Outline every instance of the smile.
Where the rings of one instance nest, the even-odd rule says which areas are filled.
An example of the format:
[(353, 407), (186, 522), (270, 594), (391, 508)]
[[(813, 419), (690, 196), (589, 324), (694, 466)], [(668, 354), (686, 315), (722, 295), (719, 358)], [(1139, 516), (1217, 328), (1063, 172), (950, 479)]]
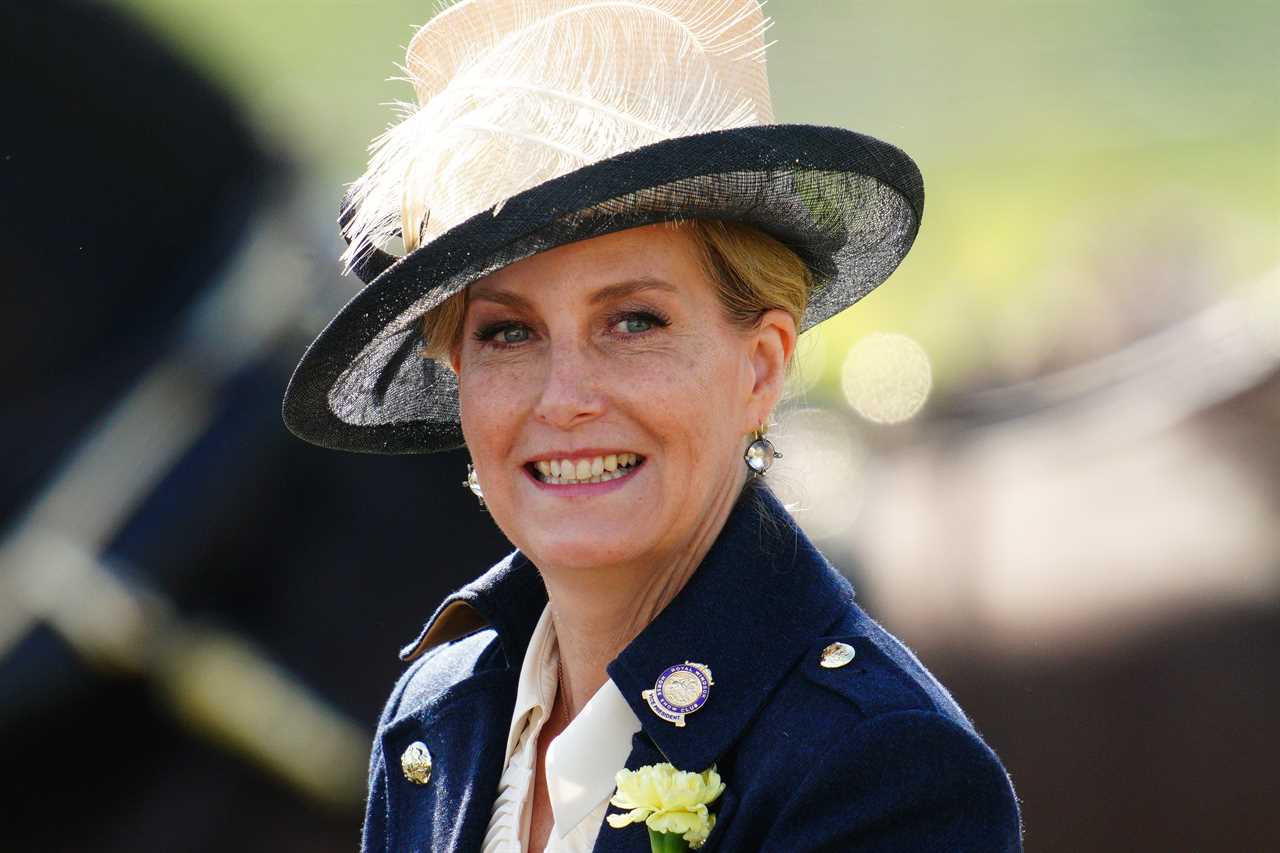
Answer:
[(632, 452), (626, 452), (573, 459), (566, 458), (537, 460), (526, 465), (531, 474), (540, 482), (550, 485), (575, 485), (587, 483), (602, 483), (628, 476), (644, 463), (644, 457)]

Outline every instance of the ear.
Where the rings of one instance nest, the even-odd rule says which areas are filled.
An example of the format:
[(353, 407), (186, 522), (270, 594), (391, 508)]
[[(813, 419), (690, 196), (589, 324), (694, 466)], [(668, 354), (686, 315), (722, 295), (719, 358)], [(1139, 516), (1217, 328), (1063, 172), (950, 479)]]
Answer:
[(742, 431), (748, 432), (764, 422), (780, 399), (786, 376), (786, 370), (794, 351), (797, 335), (796, 325), (790, 314), (780, 309), (770, 309), (764, 313), (755, 329), (750, 334), (748, 345), (748, 354), (753, 382), (746, 408), (751, 421)]
[(461, 347), (455, 347), (450, 352), (448, 364), (455, 376), (458, 376), (460, 372), (460, 353)]

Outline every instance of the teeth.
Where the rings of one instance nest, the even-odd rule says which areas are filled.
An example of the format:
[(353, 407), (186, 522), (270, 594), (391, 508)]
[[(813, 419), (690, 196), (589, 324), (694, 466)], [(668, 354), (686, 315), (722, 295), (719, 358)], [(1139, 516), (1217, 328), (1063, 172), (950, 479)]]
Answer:
[(630, 452), (574, 460), (566, 459), (540, 460), (533, 464), (543, 481), (552, 484), (566, 484), (578, 482), (601, 483), (626, 475), (639, 461), (638, 455)]

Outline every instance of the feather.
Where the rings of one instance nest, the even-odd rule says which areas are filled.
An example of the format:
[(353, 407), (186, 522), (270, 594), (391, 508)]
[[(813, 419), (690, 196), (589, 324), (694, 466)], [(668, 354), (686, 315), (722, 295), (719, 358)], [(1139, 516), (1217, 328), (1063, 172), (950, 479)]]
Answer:
[(476, 213), (492, 208), (496, 216), (505, 200), (521, 191), (601, 159), (657, 141), (690, 134), (772, 121), (763, 58), (763, 33), (768, 24), (755, 0), (504, 0), (468, 0), (446, 8), (413, 37), (404, 70), (417, 95), (417, 103), (399, 103), (400, 119), (372, 142), (368, 171), (352, 186), (344, 261), (348, 270), (373, 247), (385, 247), (399, 235), (407, 253)]

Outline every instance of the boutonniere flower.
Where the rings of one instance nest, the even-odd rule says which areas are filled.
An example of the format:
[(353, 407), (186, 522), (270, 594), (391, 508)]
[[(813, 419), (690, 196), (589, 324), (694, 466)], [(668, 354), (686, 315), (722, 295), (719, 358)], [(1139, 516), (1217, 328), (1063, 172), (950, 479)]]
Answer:
[(606, 819), (612, 828), (622, 828), (634, 823), (644, 822), (648, 829), (652, 853), (677, 853), (701, 847), (715, 824), (715, 816), (708, 811), (708, 805), (718, 798), (725, 788), (714, 766), (700, 773), (676, 770), (670, 763), (642, 766), (634, 771), (623, 769), (616, 774), (617, 791), (609, 803), (628, 812), (624, 814), (609, 814)]

